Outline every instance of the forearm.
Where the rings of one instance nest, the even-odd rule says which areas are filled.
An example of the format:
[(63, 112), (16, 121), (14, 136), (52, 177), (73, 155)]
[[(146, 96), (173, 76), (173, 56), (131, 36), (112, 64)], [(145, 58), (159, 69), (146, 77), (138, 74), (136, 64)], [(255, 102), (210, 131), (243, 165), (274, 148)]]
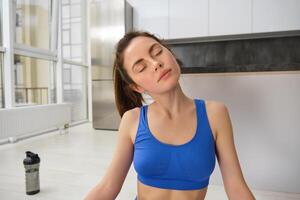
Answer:
[(233, 188), (229, 189), (231, 190), (227, 192), (227, 197), (228, 195), (229, 200), (242, 200), (240, 199), (247, 200), (256, 200), (254, 196), (251, 191), (247, 185), (240, 185), (240, 186)]
[(84, 199), (85, 200), (112, 200), (116, 198), (115, 192), (110, 189), (111, 188), (107, 186), (102, 182), (100, 182), (89, 191), (87, 195)]

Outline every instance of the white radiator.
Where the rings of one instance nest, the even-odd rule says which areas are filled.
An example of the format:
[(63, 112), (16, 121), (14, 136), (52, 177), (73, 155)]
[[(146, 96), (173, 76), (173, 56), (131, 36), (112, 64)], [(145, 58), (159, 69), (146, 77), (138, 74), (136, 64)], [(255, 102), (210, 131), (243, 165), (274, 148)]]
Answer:
[(23, 107), (19, 107), (7, 109), (0, 109), (0, 144), (2, 143), (13, 142), (17, 140), (22, 139), (54, 130), (64, 127), (64, 125), (70, 124), (71, 120), (71, 104), (65, 103), (61, 104), (54, 104), (42, 105)]

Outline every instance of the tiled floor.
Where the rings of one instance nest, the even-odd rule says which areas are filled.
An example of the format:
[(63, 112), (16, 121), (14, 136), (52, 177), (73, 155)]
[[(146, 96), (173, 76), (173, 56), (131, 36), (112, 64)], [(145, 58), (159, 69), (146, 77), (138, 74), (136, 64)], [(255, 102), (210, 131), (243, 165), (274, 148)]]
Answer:
[[(44, 200), (70, 200), (83, 199), (88, 190), (98, 182), (105, 172), (110, 162), (114, 150), (117, 133), (112, 131), (106, 131), (94, 130), (89, 122), (75, 127), (71, 127), (68, 134), (62, 134), (55, 132), (46, 134), (14, 143), (0, 146), (0, 200), (6, 200), (39, 199)], [(38, 153), (41, 159), (40, 174), (40, 184), (41, 190), (38, 194), (31, 196), (25, 195), (25, 179), (23, 161), (27, 150)], [(136, 194), (136, 174), (132, 165), (119, 195), (117, 199), (124, 200), (132, 200)], [(300, 194), (276, 193), (278, 192), (262, 191), (252, 190), (258, 200), (293, 200), (300, 199)], [(206, 200), (223, 200), (227, 199), (223, 186), (210, 185), (207, 193)]]

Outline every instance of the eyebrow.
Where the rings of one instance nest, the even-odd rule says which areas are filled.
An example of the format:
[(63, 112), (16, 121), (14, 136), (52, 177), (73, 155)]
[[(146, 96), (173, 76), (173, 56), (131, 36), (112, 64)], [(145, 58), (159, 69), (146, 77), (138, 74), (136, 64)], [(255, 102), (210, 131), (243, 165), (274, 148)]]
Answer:
[[(132, 71), (134, 68), (134, 66), (144, 60), (145, 59), (141, 58), (137, 60), (137, 62), (136, 60), (132, 66)], [(150, 53), (151, 53), (153, 49), (156, 45), (160, 45), (157, 43), (155, 43), (151, 45), (148, 51)]]

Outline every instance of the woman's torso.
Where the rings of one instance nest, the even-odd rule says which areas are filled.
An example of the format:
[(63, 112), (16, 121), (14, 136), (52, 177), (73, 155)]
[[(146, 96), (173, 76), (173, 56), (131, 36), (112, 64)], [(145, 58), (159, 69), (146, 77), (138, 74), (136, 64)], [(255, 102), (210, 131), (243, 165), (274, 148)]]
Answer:
[(199, 190), (189, 190), (185, 191), (177, 190), (167, 190), (149, 186), (144, 184), (139, 181), (138, 180), (137, 186), (138, 196), (137, 200), (204, 200), (207, 191), (207, 187)]
[[(188, 143), (194, 138), (197, 126), (197, 114), (196, 108), (194, 104), (189, 104), (192, 105), (188, 107), (181, 113), (180, 118), (171, 120), (160, 116), (156, 116), (155, 112), (151, 112), (151, 105), (148, 106), (148, 112), (147, 116), (148, 122), (148, 127), (151, 132), (156, 139), (161, 142), (166, 144), (177, 145), (183, 145)], [(204, 199), (207, 191), (207, 187), (201, 189), (189, 190), (181, 190), (163, 189), (144, 184), (138, 180), (137, 185), (138, 196), (138, 200), (150, 200), (154, 199), (177, 200), (186, 200), (184, 199), (193, 200), (200, 200)], [(213, 137), (214, 141), (216, 137), (216, 132), (214, 122), (214, 117), (211, 113), (210, 109), (210, 102), (205, 100), (205, 104), (207, 116)], [(132, 127), (131, 136), (130, 134), (133, 145), (135, 142), (136, 136), (138, 128), (140, 113), (140, 109), (136, 109), (135, 111), (138, 116)]]

